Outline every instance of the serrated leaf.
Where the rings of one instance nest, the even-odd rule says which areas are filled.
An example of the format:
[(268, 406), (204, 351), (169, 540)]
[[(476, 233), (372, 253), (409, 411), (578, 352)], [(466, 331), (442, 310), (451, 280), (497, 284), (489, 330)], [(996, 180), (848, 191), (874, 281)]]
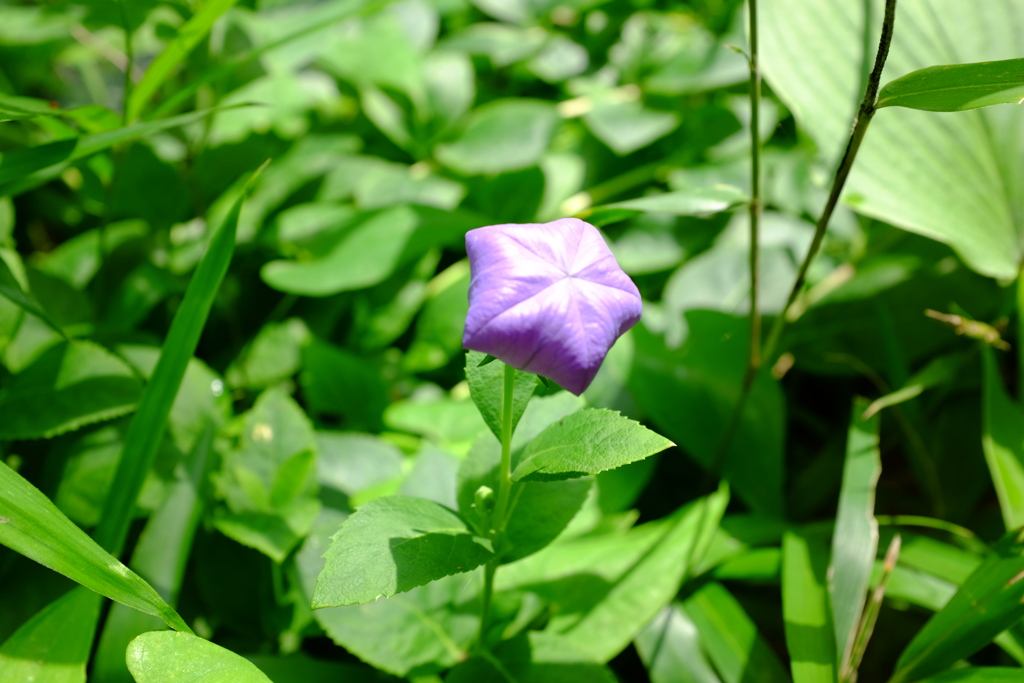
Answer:
[(138, 610), (159, 617), (172, 628), (189, 630), (178, 615), (156, 592), (149, 584), (118, 561), (60, 512), (46, 496), (0, 460), (0, 543), (104, 596)]
[(134, 410), (142, 391), (142, 383), (129, 366), (121, 359), (100, 346), (86, 341), (62, 342), (49, 349), (27, 368), (6, 382), (0, 390), (0, 440), (48, 438), (97, 422), (121, 416)]
[(129, 670), (137, 683), (251, 683), (273, 683), (257, 667), (246, 659), (220, 646), (191, 634), (162, 631), (145, 633), (134, 639), (129, 646), (126, 655)]
[[(392, 597), (361, 605), (315, 610), (312, 615), (334, 642), (378, 669), (404, 677), (412, 670), (453, 666), (465, 658), (468, 647), (477, 637), (479, 626), (479, 597), (482, 580), (481, 571), (444, 578)], [(317, 578), (324, 564), (322, 553), (330, 544), (329, 534), (335, 530), (344, 516), (336, 510), (325, 508), (316, 526), (295, 558), (306, 599), (313, 595)], [(410, 620), (410, 614), (418, 617)]]
[(514, 506), (509, 513), (510, 517), (505, 528), (505, 538), (510, 548), (501, 556), (502, 563), (509, 563), (528, 556), (540, 550), (556, 539), (577, 514), (585, 502), (593, 484), (592, 479), (578, 478), (561, 481), (543, 482), (524, 482), (521, 487), (514, 490)]
[(1004, 536), (978, 568), (970, 575), (951, 599), (918, 633), (900, 656), (892, 683), (914, 680), (938, 673), (990, 643), (997, 635), (1024, 617), (1024, 531), (1013, 531)]
[(935, 112), (950, 112), (961, 111), (999, 104), (1018, 104), (1024, 100), (1024, 58), (988, 62), (933, 66), (915, 71), (888, 83), (879, 90), (876, 108), (896, 106)]
[[(489, 362), (487, 355), (477, 351), (468, 351), (466, 358), (466, 377), (472, 399), (488, 427), (497, 438), (501, 439), (502, 419), (503, 387), (505, 364)], [(512, 425), (513, 433), (539, 382), (537, 376), (531, 373), (515, 370), (515, 383), (513, 395)]]
[(313, 609), (363, 603), (403, 592), (449, 575), (472, 570), (494, 557), (491, 542), (473, 534), (457, 514), (434, 502), (407, 496), (390, 496), (371, 500), (350, 517), (332, 538), (332, 544), (325, 554), (325, 567), (318, 577), (312, 603)]
[(673, 446), (672, 442), (633, 421), (607, 409), (587, 409), (569, 416), (548, 427), (527, 445), (512, 475), (513, 481), (529, 480), (544, 481), (572, 478), (606, 471), (640, 460)]

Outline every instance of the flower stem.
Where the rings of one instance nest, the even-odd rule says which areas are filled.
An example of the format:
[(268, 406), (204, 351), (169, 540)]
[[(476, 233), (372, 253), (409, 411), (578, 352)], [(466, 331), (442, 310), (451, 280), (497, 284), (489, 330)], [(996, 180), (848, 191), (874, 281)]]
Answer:
[(502, 409), (501, 456), (499, 475), (497, 500), (492, 521), (492, 529), (499, 532), (504, 530), (512, 481), (511, 480), (511, 442), (513, 430), (512, 420), (515, 379), (515, 370), (512, 366), (506, 365), (504, 375), (504, 383)]
[[(511, 476), (511, 443), (513, 431), (513, 405), (516, 369), (506, 363), (504, 372), (502, 410), (501, 435), (501, 459), (499, 468), (497, 501), (491, 518), (490, 533), (496, 552), (500, 552), (500, 541), (506, 525), (512, 481)], [(486, 650), (485, 637), (489, 621), (493, 592), (494, 578), (499, 562), (499, 555), (485, 565), (479, 632), (478, 637), (478, 645), (482, 650)]]

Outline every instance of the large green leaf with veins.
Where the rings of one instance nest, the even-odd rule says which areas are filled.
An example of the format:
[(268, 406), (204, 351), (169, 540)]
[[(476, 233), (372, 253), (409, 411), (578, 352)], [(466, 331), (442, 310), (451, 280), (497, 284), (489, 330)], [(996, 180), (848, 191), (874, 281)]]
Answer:
[[(848, 183), (844, 199), (859, 212), (948, 244), (976, 271), (994, 277), (1015, 278), (1022, 256), (1021, 233), (1024, 228), (1024, 117), (1016, 106), (998, 106), (946, 115), (900, 108), (880, 110), (871, 123)], [(789, 108), (831, 169), (843, 151), (878, 41), (883, 1), (826, 3), (815, 0), (766, 0), (761, 7), (762, 63), (768, 83)], [(1020, 36), (1024, 28), (1024, 4), (1011, 0), (971, 3), (960, 0), (921, 0), (899, 4), (892, 47), (881, 82), (885, 83), (930, 66), (998, 61), (1020, 57)], [(866, 30), (865, 5), (872, 10)]]

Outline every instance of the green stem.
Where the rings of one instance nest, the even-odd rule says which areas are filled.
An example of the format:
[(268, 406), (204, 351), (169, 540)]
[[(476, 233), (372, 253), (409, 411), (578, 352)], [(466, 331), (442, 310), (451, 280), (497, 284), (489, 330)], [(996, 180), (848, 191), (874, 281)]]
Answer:
[(787, 314), (801, 291), (810, 265), (820, 250), (830, 220), (852, 168), (858, 152), (873, 116), (882, 73), (892, 40), (897, 0), (887, 0), (879, 45), (873, 69), (868, 78), (864, 96), (859, 108), (848, 144), (836, 172), (828, 199), (816, 226), (812, 242), (801, 264), (796, 278), (784, 308), (774, 321), (765, 349), (765, 358), (772, 358), (787, 319)]
[(512, 485), (511, 474), (511, 450), (513, 402), (515, 379), (515, 369), (506, 364), (504, 375), (504, 384), (502, 410), (501, 460), (500, 464), (497, 499), (492, 522), (492, 529), (499, 532), (504, 530), (507, 521), (508, 505)]
[[(830, 193), (817, 224), (811, 244), (800, 266), (786, 304), (774, 320), (767, 340), (761, 349), (759, 363), (772, 362), (790, 310), (802, 290), (808, 269), (819, 251), (829, 223), (853, 165), (869, 124), (874, 114), (881, 76), (892, 40), (897, 0), (887, 0), (880, 40), (873, 69), (868, 78), (864, 96), (859, 109), (847, 147), (836, 171)], [(757, 373), (755, 369), (749, 362), (740, 395), (714, 454), (708, 474), (712, 477), (728, 452), (743, 415), (744, 410)]]
[(750, 239), (749, 260), (750, 282), (750, 347), (748, 363), (748, 374), (754, 374), (759, 367), (761, 360), (761, 319), (758, 302), (759, 282), (759, 237), (762, 208), (761, 193), (761, 161), (760, 118), (759, 113), (761, 94), (761, 79), (758, 60), (758, 35), (757, 0), (748, 0), (750, 41), (749, 50), (751, 121), (751, 194), (749, 202)]
[(1018, 335), (1017, 336), (1018, 364), (1018, 371), (1019, 373), (1017, 395), (1019, 400), (1024, 399), (1024, 268), (1023, 266), (1018, 276), (1016, 295)]
[(126, 59), (124, 72), (123, 89), (123, 97), (122, 118), (125, 125), (128, 125), (128, 112), (129, 102), (133, 86), (132, 73), (134, 66), (133, 31), (130, 24), (126, 4), (128, 0), (120, 0), (119, 5), (122, 23), (125, 36), (125, 53)]
[[(496, 504), (491, 519), (490, 535), (495, 545), (495, 551), (499, 551), (501, 536), (506, 526), (512, 482), (511, 477), (511, 443), (513, 431), (513, 404), (515, 384), (515, 368), (506, 364), (504, 373), (501, 432), (501, 458), (498, 479), (498, 492)], [(493, 592), (494, 578), (500, 558), (497, 556), (485, 566), (478, 644), (482, 650), (486, 650), (485, 637), (489, 621)]]

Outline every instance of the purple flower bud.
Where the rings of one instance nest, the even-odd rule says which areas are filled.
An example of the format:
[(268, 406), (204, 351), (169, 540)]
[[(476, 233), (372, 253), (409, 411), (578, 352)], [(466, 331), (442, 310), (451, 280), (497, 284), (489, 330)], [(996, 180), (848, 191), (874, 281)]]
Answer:
[(611, 345), (640, 319), (642, 306), (638, 288), (621, 269), (596, 228), (576, 218), (565, 218), (543, 224), (503, 224), (468, 231), (465, 239), (471, 268), (469, 308), (463, 339), (463, 347), (492, 355), (515, 368), (548, 377), (578, 396), (591, 384)]

